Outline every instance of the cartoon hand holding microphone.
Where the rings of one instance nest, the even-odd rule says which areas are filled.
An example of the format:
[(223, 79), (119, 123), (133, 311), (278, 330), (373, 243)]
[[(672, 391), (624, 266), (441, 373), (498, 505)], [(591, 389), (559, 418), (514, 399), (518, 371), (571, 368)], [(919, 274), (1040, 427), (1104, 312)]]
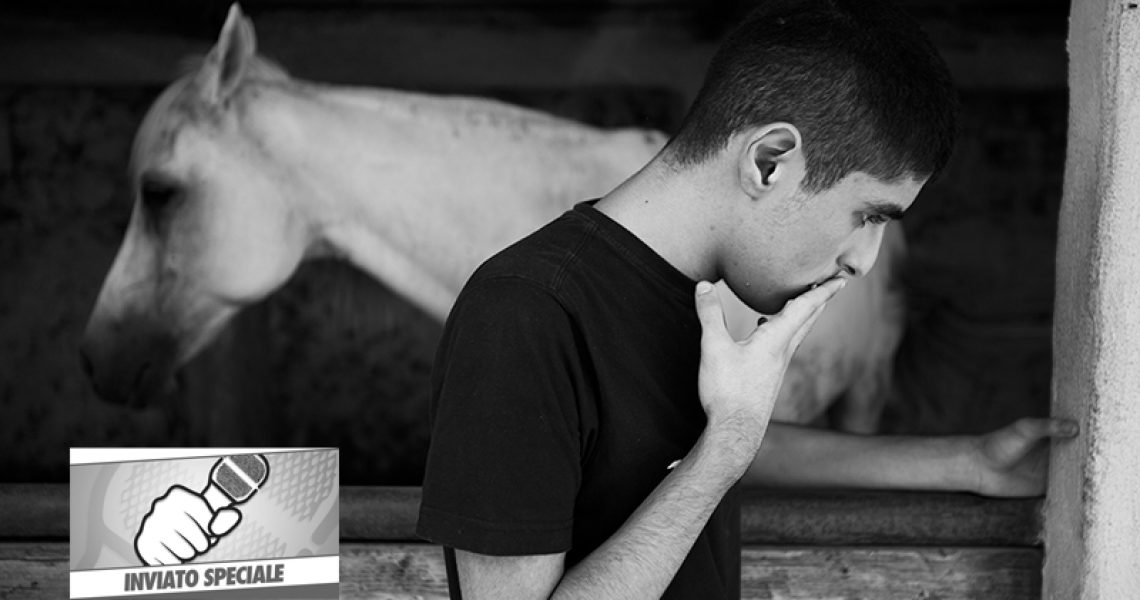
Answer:
[(231, 532), (242, 519), (241, 512), (232, 506), (248, 501), (268, 477), (268, 463), (262, 454), (226, 456), (218, 460), (211, 469), (208, 485), (199, 493), (178, 485), (172, 486), (165, 494), (154, 501), (151, 511), (144, 517), (135, 541), (135, 551), (141, 561), (148, 566), (181, 564), (197, 558), (215, 545), (219, 538)]

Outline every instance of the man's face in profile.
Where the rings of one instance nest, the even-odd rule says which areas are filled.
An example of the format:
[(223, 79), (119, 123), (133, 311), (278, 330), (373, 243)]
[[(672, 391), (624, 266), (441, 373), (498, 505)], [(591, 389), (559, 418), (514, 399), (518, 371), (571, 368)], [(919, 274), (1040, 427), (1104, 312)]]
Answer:
[(798, 191), (779, 200), (777, 206), (762, 218), (737, 224), (733, 250), (724, 267), (724, 277), (735, 294), (757, 311), (767, 314), (777, 313), (788, 300), (833, 277), (858, 278), (871, 269), (878, 254), (886, 223), (900, 217), (912, 204), (925, 181), (907, 178), (894, 182), (885, 182), (861, 172), (855, 172), (846, 176), (829, 189), (816, 193)]

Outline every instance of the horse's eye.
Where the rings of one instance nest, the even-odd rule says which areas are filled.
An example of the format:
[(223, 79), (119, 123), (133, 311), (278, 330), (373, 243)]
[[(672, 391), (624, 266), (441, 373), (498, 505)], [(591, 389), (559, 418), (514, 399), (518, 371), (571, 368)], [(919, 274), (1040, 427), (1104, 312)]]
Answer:
[(140, 195), (143, 206), (149, 211), (156, 213), (160, 212), (170, 205), (171, 201), (176, 197), (178, 190), (177, 186), (170, 183), (148, 178), (143, 178), (140, 187)]

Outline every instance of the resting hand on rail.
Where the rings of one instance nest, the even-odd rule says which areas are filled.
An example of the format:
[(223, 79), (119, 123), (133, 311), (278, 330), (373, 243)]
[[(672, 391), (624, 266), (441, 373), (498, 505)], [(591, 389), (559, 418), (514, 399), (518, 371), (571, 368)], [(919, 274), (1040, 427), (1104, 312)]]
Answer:
[(828, 487), (965, 491), (991, 496), (1040, 496), (1045, 490), (1050, 439), (1073, 438), (1078, 432), (1077, 423), (1062, 419), (1024, 418), (986, 435), (948, 436), (869, 436), (843, 433), (775, 422), (770, 423), (759, 452), (742, 481), (748, 486)]

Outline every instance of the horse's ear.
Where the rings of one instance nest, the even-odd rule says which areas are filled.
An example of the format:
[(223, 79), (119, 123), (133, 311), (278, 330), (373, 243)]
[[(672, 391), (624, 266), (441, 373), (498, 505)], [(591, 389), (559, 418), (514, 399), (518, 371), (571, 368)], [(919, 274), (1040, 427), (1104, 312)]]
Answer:
[(238, 4), (234, 3), (230, 8), (217, 42), (207, 56), (197, 78), (198, 88), (204, 100), (213, 103), (223, 102), (241, 82), (247, 68), (253, 60), (256, 52), (256, 40), (252, 22), (244, 16)]

